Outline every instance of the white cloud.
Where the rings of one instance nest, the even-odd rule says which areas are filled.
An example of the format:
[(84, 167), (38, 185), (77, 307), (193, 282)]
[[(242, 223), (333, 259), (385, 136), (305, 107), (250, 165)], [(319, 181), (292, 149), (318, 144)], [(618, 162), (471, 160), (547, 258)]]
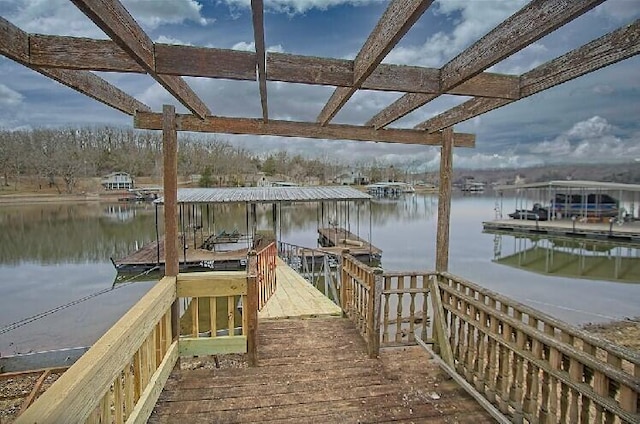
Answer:
[[(107, 38), (105, 34), (71, 2), (67, 0), (2, 0), (0, 7), (3, 16), (15, 25), (27, 32), (73, 36), (100, 38)], [(180, 24), (189, 21), (204, 25), (210, 22), (201, 15), (202, 4), (194, 0), (166, 0), (160, 1), (138, 0), (123, 0), (124, 5), (138, 23), (148, 29), (154, 29), (164, 24)]]
[(160, 1), (138, 0), (123, 0), (124, 5), (137, 22), (149, 29), (155, 29), (160, 26), (166, 24), (181, 24), (190, 21), (203, 26), (208, 24), (211, 21), (203, 17), (201, 13), (202, 5), (200, 2), (193, 0), (168, 0)]
[(595, 116), (584, 121), (576, 123), (568, 130), (551, 141), (547, 140), (530, 147), (529, 151), (534, 154), (544, 155), (547, 162), (559, 162), (564, 161), (588, 163), (622, 161), (640, 155), (640, 134), (633, 134), (627, 138), (623, 138), (615, 134), (616, 130), (605, 118)]
[[(234, 50), (248, 51), (255, 52), (255, 42), (246, 42), (242, 41), (235, 44), (231, 47)], [(278, 44), (279, 45), (269, 46), (266, 48), (267, 52), (272, 52), (283, 53), (284, 49), (282, 45)]]
[(193, 44), (168, 36), (160, 35), (160, 36), (156, 38), (155, 42), (158, 43), (176, 45), (183, 45), (190, 46)]
[[(382, 2), (385, 0), (264, 0), (264, 9), (268, 11), (293, 15), (298, 14), (303, 14), (313, 9), (323, 10), (342, 5), (363, 6), (369, 4)], [(220, 0), (226, 3), (232, 8), (250, 8), (250, 0)]]
[(22, 103), (24, 98), (23, 95), (18, 92), (13, 90), (5, 85), (0, 83), (0, 106), (17, 106)]

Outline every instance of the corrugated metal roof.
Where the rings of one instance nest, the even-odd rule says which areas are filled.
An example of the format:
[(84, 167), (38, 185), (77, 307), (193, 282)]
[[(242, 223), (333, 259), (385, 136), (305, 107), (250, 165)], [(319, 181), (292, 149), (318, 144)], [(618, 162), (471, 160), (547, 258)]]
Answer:
[(503, 191), (524, 189), (533, 188), (547, 188), (552, 187), (575, 188), (611, 190), (634, 191), (640, 191), (640, 185), (636, 184), (615, 183), (607, 182), (588, 181), (580, 180), (556, 180), (556, 181), (511, 185), (498, 185), (494, 187), (494, 190), (503, 190)]
[[(210, 188), (178, 189), (178, 203), (241, 203), (252, 202), (256, 203), (291, 202), (309, 202), (339, 200), (343, 201), (356, 200), (369, 200), (372, 196), (351, 187), (341, 186), (307, 186), (303, 187), (250, 187), (228, 188)], [(164, 203), (164, 198), (159, 198), (154, 202)]]

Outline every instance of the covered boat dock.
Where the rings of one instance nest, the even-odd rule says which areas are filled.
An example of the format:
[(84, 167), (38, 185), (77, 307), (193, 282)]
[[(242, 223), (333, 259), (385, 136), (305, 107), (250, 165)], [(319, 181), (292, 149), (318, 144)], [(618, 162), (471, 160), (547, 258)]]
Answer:
[[(640, 242), (640, 220), (638, 220), (638, 206), (640, 202), (640, 185), (590, 181), (566, 181), (494, 186), (496, 196), (496, 220), (483, 222), (484, 231), (494, 230), (546, 234), (560, 236), (571, 236), (595, 239), (608, 239)], [(504, 198), (513, 198), (515, 202), (514, 212), (505, 208)]]

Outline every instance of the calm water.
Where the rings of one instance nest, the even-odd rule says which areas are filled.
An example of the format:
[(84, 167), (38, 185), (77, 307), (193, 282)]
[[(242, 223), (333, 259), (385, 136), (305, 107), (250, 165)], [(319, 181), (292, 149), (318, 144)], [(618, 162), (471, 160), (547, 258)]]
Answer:
[[(33, 350), (90, 345), (101, 335), (146, 292), (154, 281), (113, 285), (116, 274), (109, 258), (122, 256), (144, 243), (155, 239), (155, 211), (152, 205), (115, 205), (90, 203), (77, 205), (65, 204), (16, 206), (0, 205), (0, 352), (4, 355)], [(640, 315), (640, 285), (611, 281), (606, 272), (595, 279), (581, 279), (529, 271), (499, 263), (498, 258), (508, 256), (537, 243), (505, 236), (482, 233), (482, 220), (493, 220), (495, 203), (493, 197), (458, 197), (453, 199), (452, 210), (450, 269), (453, 273), (573, 323), (595, 322)], [(349, 210), (350, 230), (367, 239), (371, 231), (373, 243), (383, 250), (382, 265), (387, 270), (409, 270), (432, 269), (435, 259), (437, 196), (411, 195), (395, 201), (383, 200)], [(315, 204), (282, 206), (281, 239), (286, 242), (315, 247), (320, 210)], [(246, 229), (244, 207), (227, 206), (210, 211), (218, 230)], [(616, 259), (614, 253), (626, 256), (620, 272), (628, 277), (640, 272), (639, 249), (626, 247), (599, 253), (598, 267)], [(8, 325), (100, 292), (104, 293), (7, 332)], [(258, 208), (258, 228), (271, 228), (271, 208)], [(324, 218), (346, 222), (346, 211), (326, 206)]]

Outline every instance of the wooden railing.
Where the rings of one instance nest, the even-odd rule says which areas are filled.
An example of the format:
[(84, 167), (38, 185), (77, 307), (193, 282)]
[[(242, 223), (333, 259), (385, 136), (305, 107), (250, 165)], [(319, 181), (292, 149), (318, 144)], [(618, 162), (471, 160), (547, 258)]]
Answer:
[(170, 307), (176, 297), (176, 277), (165, 277), (160, 281), (43, 394), (17, 419), (17, 423), (98, 422), (123, 422), (127, 420), (134, 422), (144, 421), (155, 404), (154, 394), (160, 392), (178, 357), (178, 342), (172, 340)]
[(343, 311), (354, 323), (367, 345), (369, 356), (374, 357), (378, 355), (380, 343), (380, 293), (382, 289), (382, 270), (372, 268), (360, 262), (346, 252), (341, 257), (341, 274), (340, 301)]
[(640, 422), (638, 407), (640, 388), (640, 356), (635, 352), (613, 345), (542, 313), (456, 276), (443, 273), (439, 283), (448, 335), (448, 342), (452, 350), (456, 371), (514, 422), (547, 423), (563, 422), (574, 423), (589, 423)]
[(382, 298), (382, 338), (381, 342), (382, 346), (391, 346), (412, 345), (416, 344), (415, 335), (416, 329), (419, 329), (422, 341), (428, 341), (427, 329), (431, 320), (429, 316), (429, 295), (431, 279), (437, 278), (437, 274), (433, 272), (384, 272), (382, 275), (383, 279)]
[[(249, 254), (248, 272), (211, 272), (180, 274), (176, 277), (164, 277), (17, 419), (17, 423), (47, 423), (70, 422), (105, 423), (146, 422), (172, 369), (180, 356), (209, 355), (237, 352), (247, 352), (249, 365), (256, 365), (257, 307), (258, 303), (256, 254)], [(172, 316), (172, 304), (181, 297), (190, 298), (190, 327), (178, 338), (172, 340), (172, 334), (177, 334), (175, 324), (177, 317)], [(242, 299), (240, 331), (236, 330), (235, 314), (238, 299)], [(223, 325), (218, 314), (219, 303), (226, 304)], [(226, 335), (218, 335), (219, 329), (226, 330)], [(208, 308), (208, 314), (201, 314)]]
[(276, 268), (277, 248), (275, 242), (273, 242), (257, 253), (257, 267), (258, 289), (258, 310), (262, 310), (264, 306), (276, 289)]

